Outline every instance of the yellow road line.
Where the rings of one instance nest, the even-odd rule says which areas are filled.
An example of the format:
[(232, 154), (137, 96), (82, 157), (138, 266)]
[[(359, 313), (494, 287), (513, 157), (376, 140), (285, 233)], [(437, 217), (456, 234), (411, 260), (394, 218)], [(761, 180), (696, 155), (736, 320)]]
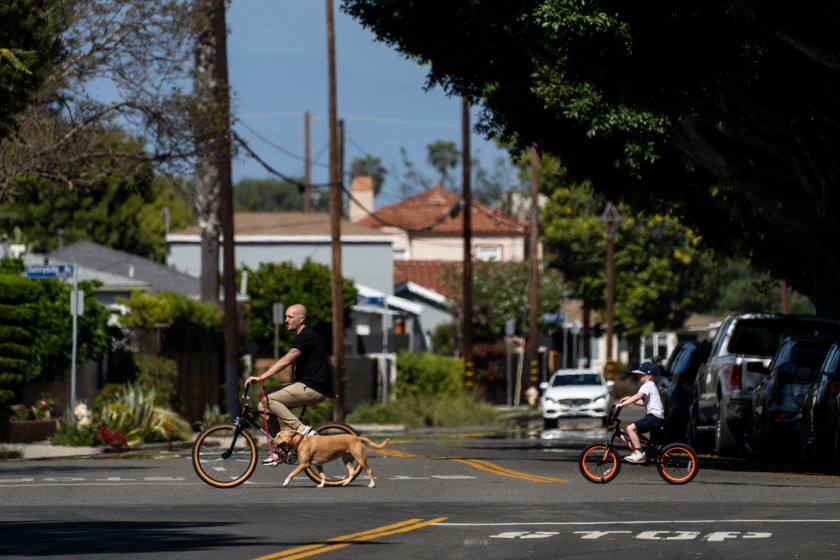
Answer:
[(411, 519), (390, 525), (352, 534), (329, 539), (323, 543), (312, 544), (299, 547), (278, 553), (260, 557), (254, 560), (268, 560), (282, 558), (286, 560), (294, 560), (316, 555), (346, 547), (357, 542), (363, 542), (377, 538), (407, 532), (425, 527), (429, 525), (441, 522), (448, 518), (440, 517), (428, 520), (418, 519)]
[(549, 482), (566, 483), (568, 480), (524, 473), (508, 469), (487, 461), (475, 459), (451, 459), (457, 462), (471, 466), (480, 470), (509, 477), (527, 480), (534, 482), (540, 482), (545, 483)]
[(403, 458), (417, 458), (421, 457), (421, 456), (397, 450), (393, 449), (381, 449), (377, 450), (373, 450), (377, 453), (385, 456)]

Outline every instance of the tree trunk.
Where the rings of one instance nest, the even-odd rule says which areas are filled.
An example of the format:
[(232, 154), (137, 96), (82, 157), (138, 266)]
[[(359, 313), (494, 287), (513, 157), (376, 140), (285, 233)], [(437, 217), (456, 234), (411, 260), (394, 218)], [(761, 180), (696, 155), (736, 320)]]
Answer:
[(221, 227), (221, 177), (219, 161), (222, 156), (222, 146), (219, 140), (227, 112), (221, 100), (227, 97), (227, 84), (220, 79), (218, 51), (223, 44), (224, 34), (220, 40), (217, 32), (218, 24), (217, 4), (222, 4), (222, 16), (224, 12), (224, 0), (196, 0), (196, 30), (195, 107), (194, 115), (196, 152), (197, 151), (195, 208), (201, 239), (201, 300), (206, 301), (219, 301), (219, 238)]

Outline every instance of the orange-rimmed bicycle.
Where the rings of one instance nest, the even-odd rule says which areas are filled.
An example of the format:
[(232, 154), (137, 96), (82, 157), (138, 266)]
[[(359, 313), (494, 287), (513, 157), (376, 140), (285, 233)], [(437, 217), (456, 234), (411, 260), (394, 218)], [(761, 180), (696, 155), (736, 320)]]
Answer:
[[(618, 438), (631, 452), (635, 450), (626, 433), (621, 427), (618, 408), (613, 405), (605, 421), (606, 426), (612, 424), (611, 434), (605, 443), (591, 445), (583, 450), (577, 462), (581, 473), (589, 482), (605, 484), (611, 481), (618, 476), (622, 464), (622, 460), (615, 448), (615, 443)], [(646, 466), (656, 466), (659, 474), (666, 482), (676, 485), (685, 484), (693, 480), (699, 469), (699, 465), (696, 453), (692, 447), (684, 443), (661, 444), (640, 434), (641, 445), (645, 447), (646, 459), (645, 463), (630, 463)]]

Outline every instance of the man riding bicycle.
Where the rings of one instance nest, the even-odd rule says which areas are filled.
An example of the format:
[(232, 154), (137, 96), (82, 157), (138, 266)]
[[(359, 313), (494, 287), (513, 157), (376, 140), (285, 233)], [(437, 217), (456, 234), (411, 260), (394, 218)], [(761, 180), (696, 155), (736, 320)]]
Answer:
[[(325, 345), (315, 331), (306, 324), (306, 308), (300, 304), (293, 304), (287, 310), (285, 316), (285, 327), (296, 334), (289, 351), (265, 372), (259, 376), (248, 377), (245, 382), (246, 387), (257, 381), (261, 382), (279, 373), (289, 366), (294, 366), (292, 382), (275, 389), (267, 395), (267, 405), (269, 410), (284, 423), (301, 435), (311, 435), (316, 433), (311, 427), (302, 423), (289, 409), (318, 403), (335, 394), (327, 351)], [(259, 409), (264, 411), (264, 403), (260, 402)], [(271, 458), (263, 462), (271, 466)]]

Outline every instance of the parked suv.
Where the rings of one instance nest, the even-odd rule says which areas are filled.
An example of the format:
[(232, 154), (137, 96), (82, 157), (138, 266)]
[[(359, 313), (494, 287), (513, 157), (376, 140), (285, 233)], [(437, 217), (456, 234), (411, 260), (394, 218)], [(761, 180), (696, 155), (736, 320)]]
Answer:
[(815, 316), (771, 314), (738, 314), (728, 316), (722, 323), (712, 340), (708, 358), (699, 368), (694, 385), (695, 393), (685, 437), (701, 451), (713, 440), (713, 451), (720, 455), (734, 455), (740, 451), (745, 430), (750, 429), (752, 396), (755, 388), (764, 378), (767, 367), (781, 341), (790, 336), (840, 335), (840, 321)]
[(753, 392), (751, 431), (750, 446), (753, 454), (758, 457), (768, 455), (779, 457), (792, 450), (792, 443), (799, 444), (803, 404), (811, 385), (819, 375), (820, 368), (832, 344), (840, 341), (839, 337), (788, 337), (780, 345), (768, 368), (767, 374)]
[(817, 379), (812, 383), (811, 387), (804, 400), (802, 412), (800, 439), (800, 452), (802, 461), (807, 464), (829, 460), (835, 460), (835, 445), (837, 429), (837, 419), (838, 411), (837, 400), (840, 393), (840, 344), (833, 344), (820, 368)]

